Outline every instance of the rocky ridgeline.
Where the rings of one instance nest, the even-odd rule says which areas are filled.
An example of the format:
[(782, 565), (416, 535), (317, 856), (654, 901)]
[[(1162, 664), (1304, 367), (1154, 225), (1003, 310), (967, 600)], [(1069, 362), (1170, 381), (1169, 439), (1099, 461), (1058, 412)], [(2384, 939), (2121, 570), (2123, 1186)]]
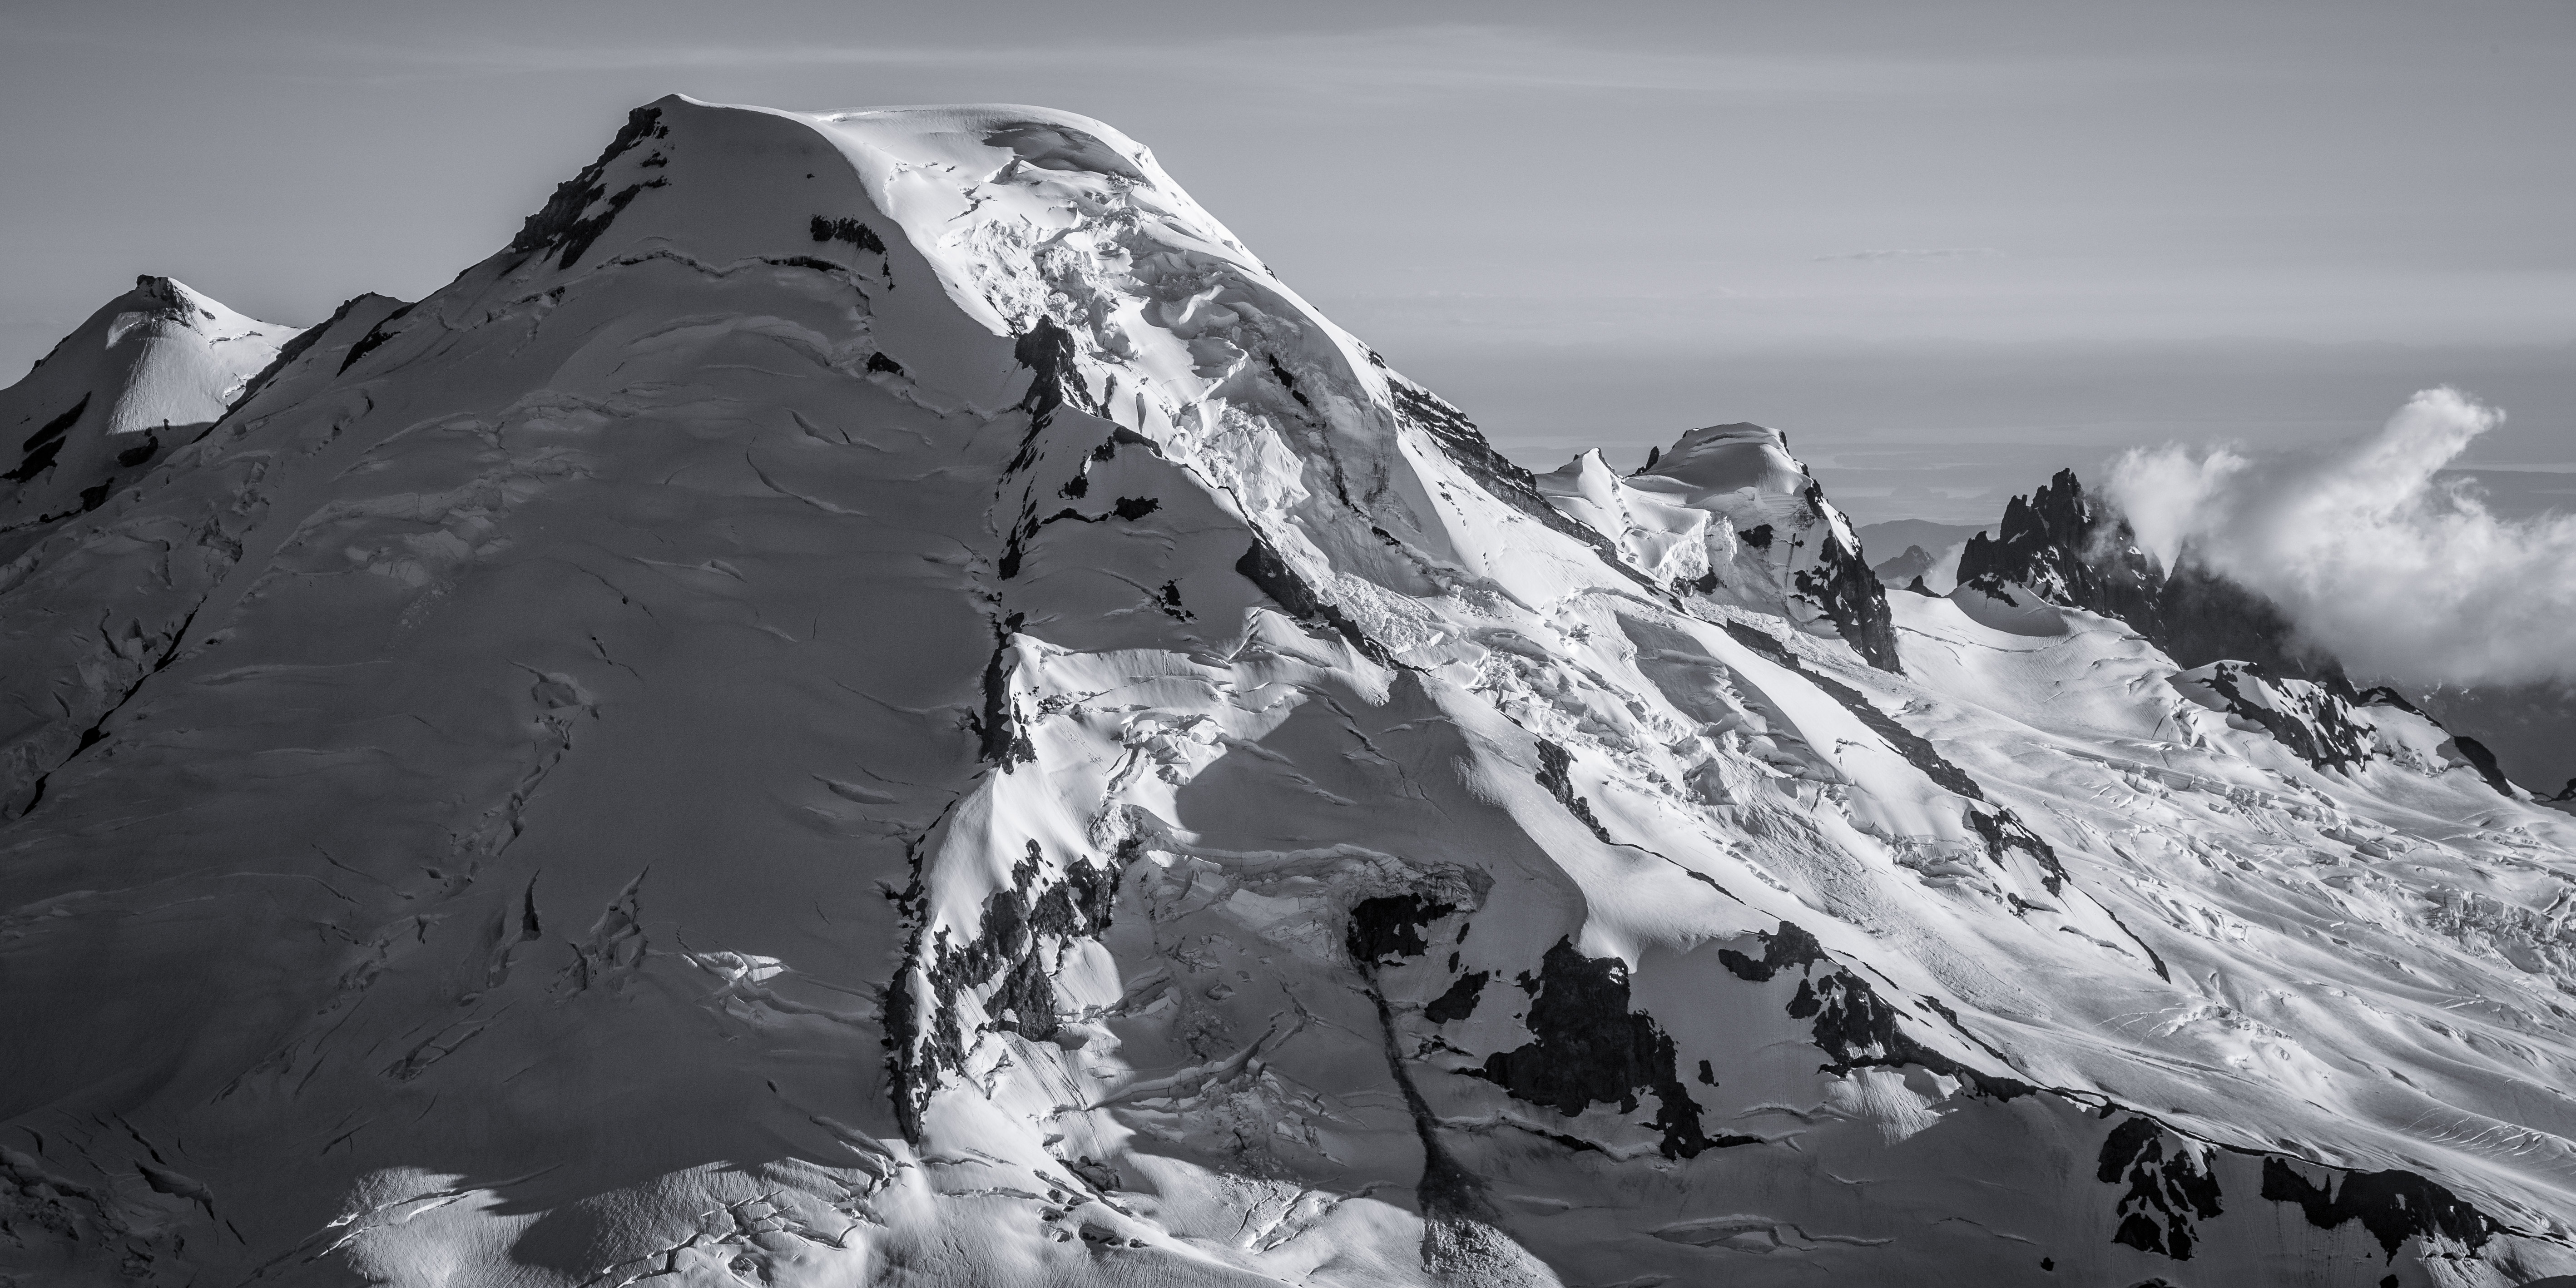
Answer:
[(2125, 519), (2089, 495), (2072, 469), (2060, 469), (2049, 483), (2008, 502), (1995, 538), (1979, 532), (1960, 553), (1958, 584), (2011, 603), (2020, 594), (2121, 619), (2188, 668), (2226, 659), (2259, 663), (2279, 675), (2341, 682), (2341, 669), (2334, 661), (2297, 645), (2290, 622), (2269, 600), (2213, 574), (2187, 557), (2170, 570), (2140, 545)]
[[(2371, 755), (2372, 736), (2351, 714), (2368, 706), (2393, 707), (2434, 719), (2386, 686), (2357, 690), (2337, 660), (2300, 643), (2287, 616), (2270, 600), (2212, 572), (2187, 555), (2171, 570), (2140, 546), (2126, 519), (2089, 495), (2072, 469), (2060, 469), (2048, 484), (2008, 501), (1996, 537), (1980, 532), (1964, 545), (1957, 570), (1958, 587), (2016, 606), (2022, 596), (2120, 619), (2189, 670), (2175, 684), (2196, 701), (2258, 725), (2318, 768), (2350, 768)], [(2449, 733), (2458, 756), (2500, 793), (2513, 790), (2495, 755), (2474, 736)]]

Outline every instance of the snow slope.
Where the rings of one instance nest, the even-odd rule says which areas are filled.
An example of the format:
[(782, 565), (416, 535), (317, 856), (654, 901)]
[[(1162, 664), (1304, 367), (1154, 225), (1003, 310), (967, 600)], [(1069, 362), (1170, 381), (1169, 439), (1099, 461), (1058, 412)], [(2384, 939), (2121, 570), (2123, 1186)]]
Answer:
[(2506, 1285), (2572, 1269), (2567, 902), (2576, 820), (2496, 793), (2404, 712), (2368, 707), (2371, 753), (2326, 769), (2208, 704), (2136, 633), (2078, 610), (2045, 639), (1988, 629), (1942, 598), (1879, 594), (1848, 527), (1768, 429), (1695, 430), (1649, 473), (1615, 480), (1594, 456), (1538, 480), (1286, 287), (1124, 135), (1078, 116), (1021, 106), (794, 114), (669, 98), (645, 108), (498, 253), (418, 304), (356, 300), (148, 482), (52, 530), (0, 579), (0, 681), (9, 693), (0, 926), (0, 1267), (31, 1282), (1012, 1284), (2301, 1283)]
[(110, 301), (62, 341), (23, 378), (0, 395), (0, 453), (15, 447), (0, 475), (0, 561), (16, 557), (42, 529), (71, 515), (96, 509), (116, 487), (150, 469), (164, 449), (183, 444), (220, 417), (299, 330), (248, 318), (169, 278), (142, 276), (133, 290)]

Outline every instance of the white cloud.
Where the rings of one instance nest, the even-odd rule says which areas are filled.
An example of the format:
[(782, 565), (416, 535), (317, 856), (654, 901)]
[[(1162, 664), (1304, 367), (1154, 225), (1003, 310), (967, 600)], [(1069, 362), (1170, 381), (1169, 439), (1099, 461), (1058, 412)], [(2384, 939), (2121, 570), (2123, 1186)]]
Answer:
[(2116, 462), (2108, 489), (2147, 547), (2164, 559), (2190, 558), (2277, 601), (2307, 639), (2339, 656), (2353, 672), (2423, 683), (2518, 683), (2548, 679), (2576, 680), (2576, 518), (2558, 513), (2511, 521), (2492, 514), (2473, 487), (2435, 475), (2504, 416), (2448, 387), (2418, 392), (2376, 435), (2331, 451), (2256, 456), (2225, 448), (2196, 452), (2179, 446), (2132, 450)]

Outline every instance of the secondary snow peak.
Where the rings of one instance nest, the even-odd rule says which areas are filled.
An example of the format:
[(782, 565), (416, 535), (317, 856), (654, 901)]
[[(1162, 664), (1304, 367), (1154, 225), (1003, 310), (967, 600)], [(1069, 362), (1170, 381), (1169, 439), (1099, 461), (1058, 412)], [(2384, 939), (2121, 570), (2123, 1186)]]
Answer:
[(1803, 464), (1788, 453), (1786, 435), (1768, 426), (1739, 423), (1692, 430), (1632, 475), (1617, 477), (1595, 451), (1583, 454), (1540, 484), (1560, 509), (1601, 533), (1624, 560), (1680, 593), (1695, 593), (1790, 619), (1805, 628), (1841, 636), (1868, 663), (1890, 672), (1903, 670), (1882, 587), (1866, 562), (1858, 537)]
[(58, 344), (19, 382), (0, 395), (0, 523), (0, 564), (63, 521), (97, 509), (224, 414), (298, 330), (251, 319), (169, 277), (143, 275), (133, 289), (110, 300)]

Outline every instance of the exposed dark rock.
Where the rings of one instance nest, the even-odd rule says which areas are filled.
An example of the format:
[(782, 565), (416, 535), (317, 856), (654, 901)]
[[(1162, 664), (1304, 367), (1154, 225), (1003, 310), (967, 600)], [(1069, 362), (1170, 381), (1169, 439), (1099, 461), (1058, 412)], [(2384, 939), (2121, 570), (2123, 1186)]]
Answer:
[(1616, 1103), (1623, 1114), (1637, 1112), (1639, 1091), (1651, 1091), (1659, 1101), (1655, 1124), (1663, 1132), (1662, 1151), (1666, 1158), (1688, 1158), (1714, 1146), (1750, 1139), (1711, 1140), (1701, 1125), (1701, 1107), (1691, 1099), (1677, 1075), (1674, 1043), (1646, 1013), (1631, 1013), (1627, 966), (1618, 956), (1590, 960), (1575, 950), (1569, 939), (1562, 939), (1543, 957), (1537, 993), (1525, 1022), (1535, 1040), (1514, 1050), (1490, 1054), (1481, 1070), (1468, 1070), (1498, 1084), (1514, 1097), (1574, 1117), (1594, 1103)]
[(1959, 1079), (1983, 1094), (2006, 1100), (2038, 1090), (2014, 1078), (1985, 1074), (1913, 1039), (1899, 1026), (1900, 1010), (1880, 996), (1868, 981), (1834, 964), (1818, 942), (1804, 929), (1784, 920), (1776, 933), (1758, 934), (1764, 946), (1763, 958), (1721, 949), (1720, 960), (1733, 973), (1748, 981), (1765, 982), (1794, 966), (1802, 972), (1797, 990), (1785, 1007), (1790, 1018), (1812, 1020), (1812, 1041), (1832, 1059), (1819, 1070), (1839, 1075), (1861, 1068), (1911, 1065)]
[(1568, 773), (1572, 758), (1563, 746), (1543, 738), (1535, 740), (1541, 764), (1534, 779), (1544, 787), (1599, 839), (1605, 843), (1614, 843), (1590, 808), (1587, 800), (1574, 790)]
[(1329, 626), (1364, 655), (1383, 664), (1393, 665), (1393, 654), (1365, 633), (1336, 606), (1319, 598), (1267, 542), (1256, 535), (1253, 544), (1237, 562), (1234, 568), (1296, 618)]
[[(1429, 950), (1419, 928), (1457, 911), (1452, 905), (1407, 894), (1370, 898), (1354, 906), (1344, 939), (1379, 1020), (1384, 1058), (1412, 1119), (1424, 1154), (1424, 1169), (1415, 1191), (1428, 1221), (1442, 1225), (1466, 1222), (1490, 1225), (1500, 1220), (1480, 1179), (1459, 1163), (1440, 1137), (1439, 1119), (1419, 1089), (1401, 1049), (1393, 1013), (1377, 981), (1377, 969), (1389, 959), (1418, 955)], [(1434, 1236), (1426, 1231), (1426, 1251)]]
[(67, 439), (68, 430), (80, 419), (91, 399), (86, 393), (72, 408), (48, 421), (23, 443), (21, 464), (0, 476), (10, 482), (27, 482), (52, 465)]
[[(2319, 769), (2346, 771), (2366, 765), (2376, 741), (2372, 729), (2353, 720), (2350, 705), (2326, 686), (2296, 681), (2282, 682), (2260, 664), (2221, 661), (2174, 678), (2177, 684), (2202, 684), (2221, 700), (2225, 712), (2255, 722), (2292, 752)], [(2490, 782), (2500, 782), (2500, 775), (2490, 775)]]
[(1828, 961), (1828, 957), (1820, 942), (1796, 924), (1783, 921), (1776, 933), (1758, 935), (1764, 946), (1763, 956), (1757, 960), (1731, 949), (1719, 949), (1719, 961), (1739, 978), (1752, 982), (1768, 982), (1782, 969), (1790, 967), (1806, 967)]
[(981, 758), (1010, 772), (1016, 764), (1034, 762), (1034, 746), (1019, 725), (1009, 689), (1010, 638), (1018, 632), (1025, 618), (1014, 612), (997, 629), (997, 643), (983, 676), (984, 701), (981, 716), (973, 725), (980, 737)]
[(866, 370), (870, 372), (879, 372), (901, 376), (905, 374), (905, 370), (900, 364), (883, 353), (879, 352), (871, 354), (866, 364)]
[(839, 241), (864, 251), (881, 255), (886, 253), (886, 246), (874, 229), (856, 218), (833, 219), (820, 215), (812, 217), (809, 230), (812, 240), (818, 243)]
[[(236, 408), (247, 406), (279, 374), (343, 322), (358, 305), (377, 296), (364, 293), (343, 301), (329, 318), (289, 339), (264, 368), (250, 379), (232, 405)], [(398, 306), (407, 310), (409, 304)]]
[[(1883, 586), (1868, 566), (1857, 544), (1847, 546), (1836, 528), (1828, 524), (1816, 569), (1802, 569), (1794, 576), (1795, 590), (1815, 601), (1835, 623), (1842, 636), (1872, 667), (1900, 675), (1903, 671)], [(1817, 513), (1824, 513), (1821, 487), (1810, 482), (1807, 501)]]
[(145, 441), (140, 445), (120, 451), (115, 459), (119, 468), (132, 468), (146, 463), (157, 454), (161, 445), (156, 432), (147, 431)]
[(1159, 508), (1159, 499), (1148, 497), (1121, 497), (1116, 502), (1112, 510), (1119, 519), (1132, 521), (1146, 516)]
[(339, 371), (344, 373), (360, 360), (390, 340), (399, 331), (392, 325), (405, 317), (414, 306), (407, 304), (388, 314), (370, 329), (345, 355)]
[(1480, 999), (1482, 991), (1490, 979), (1490, 972), (1477, 971), (1463, 974), (1438, 998), (1425, 1007), (1424, 1017), (1437, 1025), (1471, 1017)]
[(2388, 686), (2376, 686), (2358, 693), (2356, 701), (2360, 705), (2390, 706), (2411, 714), (2431, 718), (2428, 714), (2393, 688)]
[(1051, 422), (1052, 414), (1067, 401), (1068, 383), (1073, 394), (1088, 400), (1088, 388), (1075, 366), (1077, 350), (1071, 335), (1050, 318), (1040, 318), (1030, 331), (1015, 340), (1014, 358), (1034, 373), (1033, 381), (1016, 408), (1031, 414), (1033, 431)]
[(1312, 410), (1313, 404), (1306, 394), (1299, 390), (1294, 376), (1283, 366), (1275, 355), (1265, 355), (1270, 370), (1275, 378), (1282, 386), (1300, 405)]
[(2188, 555), (2171, 571), (2140, 546), (2125, 519), (2090, 498), (2072, 470), (2059, 470), (2050, 483), (2007, 503), (1998, 538), (1979, 532), (1963, 548), (1958, 569), (1959, 585), (2009, 600), (2008, 586), (2022, 586), (2049, 603), (2086, 610), (2124, 621), (2188, 669), (2226, 658), (2259, 662), (2284, 675), (2320, 678), (2342, 674), (2333, 662), (2295, 644), (2291, 623), (2270, 601), (2212, 573)]
[[(999, 980), (983, 1005), (992, 1028), (1043, 1041), (1060, 1029), (1055, 996), (1042, 948), (1044, 942), (1098, 937), (1109, 928), (1119, 880), (1140, 849), (1133, 840), (1119, 847), (1105, 869), (1080, 856), (1063, 866), (1061, 879), (1044, 881), (1045, 859), (1037, 841), (1031, 840), (1025, 858), (1013, 866), (1012, 885), (987, 895), (975, 935), (960, 944), (945, 926), (927, 943), (916, 930), (908, 956), (933, 995), (932, 1013), (922, 1016), (903, 978), (888, 990), (885, 1011), (889, 1044), (894, 1048), (892, 1089), (898, 1118), (907, 1139), (919, 1139), (920, 1115), (943, 1072), (962, 1068), (968, 1048), (956, 1001), (968, 991)], [(922, 897), (917, 863), (912, 887), (903, 898), (908, 907), (918, 907)]]
[(2027, 498), (2015, 496), (2006, 505), (1997, 540), (1980, 532), (1968, 541), (1959, 560), (1958, 581), (1994, 595), (2007, 585), (2024, 585), (2051, 602), (2118, 617), (2153, 638), (2164, 625), (2157, 599), (2165, 577), (2153, 558), (2137, 547), (2124, 522), (2104, 514), (2085, 493), (2073, 470), (2060, 470), (2049, 483), (2038, 488)]
[[(2068, 875), (2052, 846), (2022, 823), (2011, 810), (1999, 808), (1992, 814), (1972, 809), (1966, 811), (1966, 820), (1987, 844), (1989, 853), (2000, 866), (2006, 849), (2022, 849), (2043, 869), (2043, 883), (2052, 895), (2060, 895)], [(2159, 961), (2159, 974), (2164, 971)]]
[(658, 107), (636, 107), (600, 157), (557, 188), (544, 207), (530, 216), (506, 250), (530, 255), (559, 250), (558, 268), (569, 269), (645, 185), (630, 186), (608, 200), (608, 209), (585, 219), (584, 212), (607, 195), (603, 179), (607, 165), (648, 137), (665, 137)]
[(1374, 967), (1394, 959), (1421, 955), (1428, 950), (1428, 944), (1421, 936), (1419, 928), (1457, 911), (1455, 905), (1429, 900), (1411, 893), (1367, 899), (1353, 906), (1344, 944), (1355, 962)]
[(2454, 745), (2489, 785), (2500, 793), (2511, 794), (2510, 784), (2492, 751), (2475, 738), (2462, 734), (2453, 737)]
[(2176, 1142), (2169, 1150), (2164, 1125), (2144, 1116), (2128, 1117), (2108, 1135), (2097, 1160), (2097, 1179), (2103, 1183), (2128, 1185), (2114, 1208), (2121, 1220), (2114, 1242), (2187, 1261), (2196, 1242), (2194, 1220), (2207, 1220), (2222, 1215), (2221, 1192), (2216, 1178), (2200, 1155)]
[(1768, 550), (1774, 541), (1774, 530), (1772, 525), (1766, 523), (1747, 530), (1739, 530), (1738, 537), (1743, 543), (1755, 549)]
[(2461, 1243), (2473, 1251), (2483, 1246), (2498, 1228), (2492, 1219), (2442, 1186), (2416, 1173), (2400, 1170), (2344, 1174), (2339, 1188), (2331, 1175), (2323, 1186), (2313, 1182), (2288, 1160), (2273, 1155), (2264, 1161), (2261, 1196), (2268, 1201), (2298, 1203), (2311, 1225), (2328, 1230), (2359, 1219), (2392, 1259), (2408, 1236), (2439, 1237)]

